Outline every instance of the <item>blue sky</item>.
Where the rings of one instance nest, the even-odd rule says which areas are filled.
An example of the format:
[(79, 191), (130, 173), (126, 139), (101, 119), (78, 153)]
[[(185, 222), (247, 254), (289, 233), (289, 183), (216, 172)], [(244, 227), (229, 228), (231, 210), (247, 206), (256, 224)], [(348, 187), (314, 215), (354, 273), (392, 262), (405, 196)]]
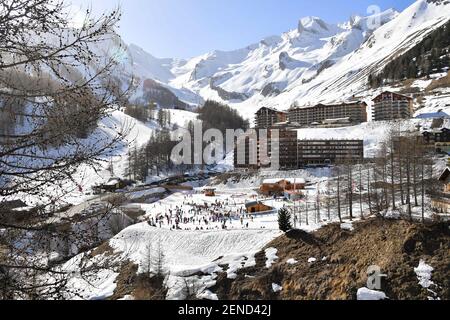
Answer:
[(81, 6), (91, 6), (96, 13), (108, 10), (120, 4), (123, 15), (119, 31), (126, 42), (136, 44), (155, 56), (160, 57), (188, 58), (217, 49), (222, 50), (230, 50), (240, 48), (256, 42), (267, 36), (280, 34), (296, 27), (300, 18), (306, 16), (317, 16), (328, 22), (334, 23), (348, 20), (351, 15), (356, 14), (364, 15), (370, 5), (378, 5), (382, 10), (393, 8), (402, 11), (415, 0), (284, 0), (106, 0), (71, 0), (72, 4), (77, 8)]

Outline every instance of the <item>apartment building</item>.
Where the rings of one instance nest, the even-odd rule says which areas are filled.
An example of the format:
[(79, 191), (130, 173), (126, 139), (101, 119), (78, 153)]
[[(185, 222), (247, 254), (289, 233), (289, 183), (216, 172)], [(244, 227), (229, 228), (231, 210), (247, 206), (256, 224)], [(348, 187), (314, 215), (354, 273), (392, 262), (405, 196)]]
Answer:
[[(298, 130), (287, 127), (273, 127), (267, 131), (267, 135), (262, 136), (258, 131), (257, 136), (250, 137), (244, 136), (239, 138), (235, 148), (234, 164), (236, 169), (256, 170), (270, 167), (272, 164), (265, 160), (271, 157), (278, 159), (278, 166), (280, 170), (293, 170), (308, 166), (324, 166), (351, 161), (353, 163), (361, 162), (364, 158), (364, 144), (363, 140), (337, 140), (333, 139), (313, 140), (298, 140)], [(245, 146), (244, 161), (239, 164), (238, 153), (238, 147), (241, 143)], [(276, 135), (274, 131), (277, 130), (278, 137), (277, 144), (274, 143)], [(267, 144), (267, 150), (262, 146)]]
[(412, 117), (413, 111), (413, 99), (407, 96), (387, 91), (385, 91), (373, 99), (373, 114), (372, 116), (374, 121), (384, 121), (400, 119), (408, 119)]
[(292, 107), (288, 112), (288, 120), (297, 123), (302, 126), (320, 125), (321, 124), (334, 123), (336, 119), (346, 119), (348, 124), (357, 124), (367, 122), (367, 103), (360, 101), (353, 101), (353, 102), (334, 104), (320, 104), (310, 107)]
[(297, 152), (299, 161), (298, 166), (301, 167), (315, 165), (328, 165), (346, 162), (358, 163), (364, 159), (364, 144), (363, 140), (333, 140), (298, 140), (298, 152)]
[(282, 111), (279, 111), (275, 109), (266, 107), (263, 107), (257, 111), (255, 119), (255, 127), (258, 128), (269, 128), (275, 124), (278, 123), (287, 121), (287, 113)]
[[(254, 170), (261, 168), (268, 168), (272, 165), (269, 161), (271, 157), (277, 155), (278, 165), (280, 169), (295, 169), (297, 165), (297, 131), (287, 127), (278, 126), (267, 129), (267, 133), (263, 133), (256, 129), (255, 135), (244, 135), (237, 138), (235, 147), (234, 158), (234, 162), (235, 168)], [(243, 147), (245, 152), (241, 155), (243, 159), (239, 159), (239, 152), (242, 152)]]

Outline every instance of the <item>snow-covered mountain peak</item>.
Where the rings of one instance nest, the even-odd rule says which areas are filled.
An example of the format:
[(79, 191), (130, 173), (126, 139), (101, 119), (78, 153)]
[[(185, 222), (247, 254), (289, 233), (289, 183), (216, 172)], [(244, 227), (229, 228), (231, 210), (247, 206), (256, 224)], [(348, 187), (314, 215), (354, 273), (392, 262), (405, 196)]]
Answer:
[(174, 59), (166, 58), (161, 59), (155, 57), (138, 46), (134, 44), (130, 44), (128, 47), (128, 52), (131, 58), (133, 66), (134, 75), (144, 80), (148, 78), (152, 78), (152, 79), (167, 83), (167, 82), (175, 77), (171, 70), (174, 63)]
[(334, 101), (342, 101), (354, 95), (363, 95), (367, 90), (368, 76), (388, 63), (391, 58), (404, 52), (419, 42), (430, 33), (450, 19), (450, 0), (419, 0), (400, 13), (393, 9), (378, 12), (374, 9), (371, 14), (354, 16), (342, 24), (328, 23), (317, 17), (306, 17), (299, 20), (298, 27), (282, 34), (264, 38), (260, 41), (240, 49), (228, 51), (214, 51), (186, 60), (158, 59), (133, 46), (130, 49), (134, 71), (142, 78), (150, 78), (158, 80), (185, 102), (193, 104), (209, 99), (221, 101), (234, 107), (246, 117), (251, 118), (256, 110), (263, 105), (286, 110), (294, 101), (300, 104)]
[(302, 18), (299, 20), (298, 27), (298, 31), (300, 35), (304, 32), (316, 33), (320, 33), (325, 31), (329, 31), (328, 25), (324, 21), (317, 17), (312, 16), (309, 16)]

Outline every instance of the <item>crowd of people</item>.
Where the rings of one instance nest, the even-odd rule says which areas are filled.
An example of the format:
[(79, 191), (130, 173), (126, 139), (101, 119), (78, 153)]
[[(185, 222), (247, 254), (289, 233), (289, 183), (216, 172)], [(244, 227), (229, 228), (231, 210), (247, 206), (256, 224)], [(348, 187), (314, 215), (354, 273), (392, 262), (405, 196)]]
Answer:
[(210, 203), (206, 202), (201, 203), (195, 202), (191, 195), (185, 195), (183, 203), (178, 205), (165, 206), (163, 210), (159, 209), (164, 212), (157, 212), (158, 208), (155, 204), (154, 209), (156, 212), (149, 217), (148, 224), (153, 227), (162, 228), (166, 228), (172, 230), (223, 230), (241, 228), (249, 228), (250, 223), (254, 221), (253, 215), (248, 214), (244, 204), (238, 204), (236, 201), (228, 199), (222, 200), (217, 199)]

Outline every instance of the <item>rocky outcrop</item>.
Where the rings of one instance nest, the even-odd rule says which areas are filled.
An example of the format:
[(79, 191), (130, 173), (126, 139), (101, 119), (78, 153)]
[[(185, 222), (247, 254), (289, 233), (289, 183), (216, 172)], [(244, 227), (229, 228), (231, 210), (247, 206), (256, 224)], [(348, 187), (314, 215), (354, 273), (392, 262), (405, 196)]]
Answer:
[(334, 65), (334, 62), (330, 60), (325, 60), (327, 61), (322, 62), (319, 66), (317, 70), (317, 75), (318, 75), (326, 69), (329, 68)]
[(279, 58), (279, 66), (281, 70), (301, 68), (302, 67), (306, 67), (310, 66), (307, 63), (293, 59), (287, 52), (284, 51), (280, 53)]
[(262, 95), (265, 97), (274, 96), (278, 96), (281, 92), (281, 91), (276, 83), (268, 83), (261, 91), (261, 95)]
[(151, 79), (146, 79), (143, 84), (143, 98), (146, 102), (151, 101), (156, 102), (160, 107), (165, 108), (186, 109), (190, 106), (178, 99), (178, 97), (171, 91), (157, 82)]
[(227, 101), (234, 100), (244, 101), (248, 99), (250, 96), (244, 93), (235, 92), (231, 92), (227, 91), (219, 86), (215, 85), (215, 80), (214, 78), (210, 80), (210, 87), (213, 91), (214, 89), (222, 99)]

